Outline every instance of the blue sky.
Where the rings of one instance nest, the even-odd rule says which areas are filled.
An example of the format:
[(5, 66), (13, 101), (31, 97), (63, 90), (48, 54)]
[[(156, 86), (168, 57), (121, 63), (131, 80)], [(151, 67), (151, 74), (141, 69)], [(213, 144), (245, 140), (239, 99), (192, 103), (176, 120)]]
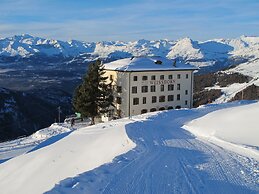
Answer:
[(185, 37), (189, 37), (196, 40), (204, 40), (216, 38), (234, 38), (243, 35), (259, 36), (259, 0), (0, 0), (0, 37), (6, 37), (25, 33), (41, 37), (65, 40), (74, 39), (88, 41), (118, 40), (129, 41), (141, 39), (167, 39), (174, 40)]

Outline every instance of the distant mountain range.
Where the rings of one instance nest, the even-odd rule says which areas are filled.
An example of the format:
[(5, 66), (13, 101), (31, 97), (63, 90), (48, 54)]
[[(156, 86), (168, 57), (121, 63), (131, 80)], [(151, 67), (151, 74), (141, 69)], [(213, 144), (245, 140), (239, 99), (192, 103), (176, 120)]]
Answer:
[(218, 39), (203, 41), (196, 41), (189, 38), (185, 38), (178, 40), (140, 40), (131, 42), (115, 41), (91, 42), (86, 42), (74, 40), (66, 41), (47, 39), (33, 36), (26, 34), (0, 39), (0, 59), (4, 61), (13, 57), (17, 59), (22, 58), (41, 57), (54, 58), (61, 57), (69, 62), (73, 62), (79, 59), (85, 61), (90, 61), (99, 57), (107, 60), (111, 60), (133, 56), (139, 56), (143, 55), (150, 56), (159, 56), (166, 57), (170, 59), (176, 59), (185, 61), (203, 69), (203, 68), (220, 66), (220, 68), (245, 62), (259, 57), (259, 37), (250, 37), (244, 36), (234, 39)]

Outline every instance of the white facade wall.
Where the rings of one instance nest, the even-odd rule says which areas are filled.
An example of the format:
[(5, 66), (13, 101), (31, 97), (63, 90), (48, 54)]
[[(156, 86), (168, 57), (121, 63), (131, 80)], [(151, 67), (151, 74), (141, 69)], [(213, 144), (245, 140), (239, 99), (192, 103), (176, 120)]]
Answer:
[[(108, 77), (107, 83), (111, 81), (110, 78), (112, 78), (112, 85), (114, 86), (115, 110), (115, 114), (119, 112), (119, 117), (124, 117), (136, 115), (141, 114), (144, 109), (149, 112), (153, 109), (158, 110), (162, 108), (167, 110), (169, 108), (192, 108), (193, 90), (193, 70), (182, 70), (152, 71), (134, 72), (122, 71), (106, 70), (106, 74), (104, 75)], [(174, 89), (171, 91), (168, 90), (168, 84), (174, 84)], [(142, 93), (142, 86), (147, 86), (148, 92)], [(159, 96), (165, 96), (165, 102), (159, 102)], [(133, 104), (134, 98), (139, 98), (139, 103), (135, 105)], [(151, 85), (155, 85), (156, 89), (156, 92), (151, 92)], [(172, 101), (168, 101), (168, 96), (173, 95), (175, 99)], [(122, 90), (120, 94), (116, 90), (116, 86), (120, 86)], [(152, 103), (152, 96), (156, 96), (157, 100), (156, 103)], [(132, 93), (132, 87), (137, 87), (137, 93)], [(121, 104), (116, 103), (116, 98), (121, 97)], [(146, 104), (143, 104), (143, 97), (147, 98), (146, 99)], [(164, 85), (164, 91), (161, 91), (161, 85)], [(147, 76), (147, 80), (143, 80), (143, 76)], [(135, 76), (137, 76), (137, 81), (133, 81)], [(180, 91), (177, 87), (177, 84), (180, 84)], [(180, 95), (180, 100), (177, 99), (177, 95)], [(155, 76), (155, 80), (152, 80), (152, 76)], [(160, 79), (160, 76), (164, 76), (164, 79)], [(172, 79), (168, 78), (172, 74)], [(180, 78), (178, 77), (180, 74)]]

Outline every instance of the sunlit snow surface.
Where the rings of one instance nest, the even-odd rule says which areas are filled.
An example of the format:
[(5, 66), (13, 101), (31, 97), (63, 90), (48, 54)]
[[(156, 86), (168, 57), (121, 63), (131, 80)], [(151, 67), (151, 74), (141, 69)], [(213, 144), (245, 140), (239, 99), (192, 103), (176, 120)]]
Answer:
[(38, 145), (42, 142), (54, 136), (65, 133), (69, 132), (72, 130), (68, 127), (70, 126), (64, 125), (52, 124), (50, 127), (42, 129), (38, 131), (30, 136), (22, 138), (21, 138), (11, 141), (0, 143), (0, 163), (9, 159), (16, 156), (23, 154), (32, 149)]
[[(207, 114), (211, 115), (213, 111), (222, 110), (226, 120), (233, 107), (240, 106), (239, 112), (245, 111), (250, 117), (258, 107), (258, 103), (246, 102), (235, 102), (221, 105), (212, 104), (195, 109), (185, 109), (151, 113), (101, 124), (94, 126), (77, 129), (60, 138), (59, 136), (48, 139), (28, 153), (4, 162), (0, 166), (0, 187), (2, 193), (42, 193), (48, 191), (47, 193), (174, 193), (258, 193), (259, 174), (258, 165), (258, 149), (254, 146), (244, 147), (245, 142), (233, 141), (228, 145), (221, 142), (208, 140), (194, 135), (182, 128), (186, 124)], [(241, 135), (246, 128), (246, 124), (241, 126), (239, 122), (250, 122), (248, 126), (257, 127), (258, 123), (236, 114), (240, 121), (235, 123), (241, 127), (237, 128)], [(221, 128), (218, 133), (227, 130), (227, 125), (218, 123)], [(257, 133), (250, 130), (250, 139), (254, 139)], [(216, 111), (212, 119), (218, 119)], [(239, 153), (244, 149), (248, 149), (247, 153)], [(228, 139), (224, 139), (224, 143), (228, 143)], [(248, 134), (244, 140), (248, 140)], [(252, 154), (248, 151), (254, 150)]]

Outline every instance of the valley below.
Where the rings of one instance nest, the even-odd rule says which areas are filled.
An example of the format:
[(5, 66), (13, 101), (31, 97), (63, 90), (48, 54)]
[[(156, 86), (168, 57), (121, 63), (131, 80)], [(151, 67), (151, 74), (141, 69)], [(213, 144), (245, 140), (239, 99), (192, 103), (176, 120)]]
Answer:
[(201, 42), (185, 38), (176, 41), (162, 40), (151, 41), (145, 40), (140, 40), (132, 42), (110, 41), (91, 43), (76, 41), (67, 42), (56, 40), (49, 40), (24, 34), (22, 35), (0, 39), (0, 137), (0, 141), (4, 141), (16, 138), (22, 136), (27, 136), (40, 129), (49, 126), (54, 122), (58, 122), (58, 107), (61, 107), (61, 121), (64, 121), (65, 116), (73, 113), (71, 102), (74, 90), (81, 81), (82, 77), (86, 72), (89, 63), (100, 57), (104, 63), (127, 57), (136, 56), (160, 56), (179, 61), (196, 66), (199, 70), (195, 72), (194, 85), (194, 107), (210, 103), (219, 103), (246, 99), (250, 100), (259, 99), (259, 82), (258, 78), (259, 72), (259, 38), (242, 36), (235, 39), (218, 39)]

